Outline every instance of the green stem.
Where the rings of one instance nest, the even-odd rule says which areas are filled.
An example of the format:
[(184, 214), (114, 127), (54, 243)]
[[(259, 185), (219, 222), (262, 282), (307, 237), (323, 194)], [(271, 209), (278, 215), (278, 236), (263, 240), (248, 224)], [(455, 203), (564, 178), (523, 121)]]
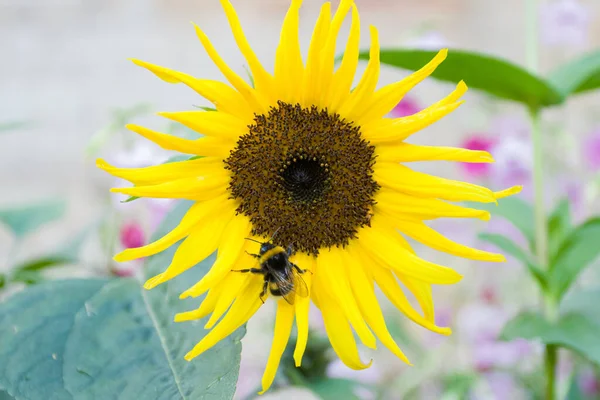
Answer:
[[(534, 200), (536, 256), (540, 267), (547, 270), (550, 268), (548, 260), (548, 246), (547, 227), (544, 198), (544, 185), (543, 144), (541, 128), (541, 121), (539, 108), (531, 108), (530, 113), (532, 128), (533, 152), (533, 176), (535, 196)], [(527, 65), (532, 74), (539, 74), (538, 33), (538, 0), (527, 0)], [(546, 400), (555, 400), (555, 374), (558, 355), (556, 345), (546, 345), (545, 352), (546, 394)], [(549, 321), (557, 321), (557, 303), (552, 293), (543, 293), (544, 309), (546, 317)]]

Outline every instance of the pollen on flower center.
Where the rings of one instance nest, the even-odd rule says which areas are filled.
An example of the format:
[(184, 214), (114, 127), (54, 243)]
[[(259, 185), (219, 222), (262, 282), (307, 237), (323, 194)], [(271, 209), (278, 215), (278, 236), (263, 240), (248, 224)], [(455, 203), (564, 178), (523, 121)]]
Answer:
[(372, 177), (374, 161), (374, 147), (362, 138), (359, 127), (327, 111), (279, 102), (267, 115), (257, 115), (247, 134), (241, 136), (235, 148), (225, 162), (227, 168), (232, 171), (229, 189), (233, 198), (239, 200), (238, 212), (248, 216), (252, 223), (254, 235), (269, 236), (277, 231), (276, 242), (283, 246), (292, 245), (295, 249), (315, 255), (324, 247), (343, 246), (354, 237), (360, 227), (368, 225), (374, 202), (373, 197), (379, 187)]

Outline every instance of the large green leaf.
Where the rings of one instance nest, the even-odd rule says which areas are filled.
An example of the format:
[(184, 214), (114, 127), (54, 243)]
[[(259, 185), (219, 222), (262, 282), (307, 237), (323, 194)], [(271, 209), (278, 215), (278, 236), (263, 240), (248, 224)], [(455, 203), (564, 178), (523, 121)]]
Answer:
[(553, 71), (548, 78), (551, 83), (566, 97), (570, 95), (581, 93), (600, 88), (600, 50), (596, 50), (566, 64)]
[(500, 234), (495, 234), (483, 233), (478, 235), (479, 239), (492, 244), (497, 247), (505, 253), (513, 257), (524, 264), (532, 275), (542, 287), (547, 287), (547, 280), (546, 273), (536, 265), (527, 252), (522, 249), (510, 239)]
[[(98, 399), (120, 398), (185, 399), (230, 399), (234, 394), (239, 367), (242, 337), (246, 328), (240, 328), (213, 348), (189, 363), (183, 357), (207, 332), (202, 327), (206, 321), (200, 321), (177, 324), (173, 322), (174, 313), (198, 307), (199, 299), (178, 300), (179, 294), (203, 276), (214, 260), (214, 256), (209, 258), (180, 276), (150, 291), (143, 290), (137, 281), (130, 279), (53, 281), (29, 288), (0, 305), (0, 389), (5, 389), (17, 398)], [(168, 250), (150, 258), (145, 272), (149, 276), (163, 270), (169, 263), (177, 246), (173, 246)], [(162, 235), (175, 227), (189, 207), (189, 203), (181, 203), (166, 219), (156, 235)]]
[[(446, 60), (430, 75), (435, 79), (456, 83), (463, 79), (469, 87), (481, 90), (495, 97), (522, 103), (534, 109), (541, 107), (554, 105), (562, 103), (563, 97), (551, 84), (543, 79), (532, 74), (523, 68), (504, 59), (469, 51), (451, 49)], [(435, 56), (436, 51), (405, 49), (382, 49), (380, 58), (382, 63), (399, 68), (415, 71), (421, 68)], [(369, 60), (369, 54), (366, 50), (359, 55), (361, 59)]]
[(527, 312), (519, 315), (507, 323), (500, 337), (504, 340), (510, 341), (519, 338), (530, 340), (539, 340), (544, 343), (556, 345), (572, 349), (596, 364), (600, 364), (600, 342), (598, 339), (599, 326), (581, 314), (575, 313), (571, 313), (561, 316), (557, 322), (553, 323), (548, 322), (539, 314)]
[(53, 200), (36, 204), (10, 209), (0, 210), (0, 223), (6, 225), (18, 238), (23, 237), (40, 226), (58, 219), (62, 217), (66, 209), (66, 203), (61, 200)]
[(555, 294), (560, 298), (568, 289), (583, 269), (594, 261), (600, 253), (600, 247), (597, 242), (600, 237), (600, 218), (594, 218), (587, 221), (573, 230), (563, 242), (555, 257), (551, 261), (550, 284)]
[(346, 379), (334, 378), (330, 379), (325, 379), (309, 383), (308, 388), (324, 400), (335, 400), (339, 399), (358, 400), (360, 399), (356, 391), (359, 390), (359, 394), (361, 386), (354, 381)]

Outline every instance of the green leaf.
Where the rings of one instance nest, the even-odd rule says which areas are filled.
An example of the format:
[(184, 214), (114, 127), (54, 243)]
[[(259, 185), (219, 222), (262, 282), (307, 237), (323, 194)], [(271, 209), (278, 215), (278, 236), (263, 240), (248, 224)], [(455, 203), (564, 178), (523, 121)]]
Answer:
[(507, 254), (522, 262), (528, 269), (531, 274), (543, 288), (547, 287), (547, 280), (546, 273), (538, 267), (528, 254), (511, 240), (503, 235), (497, 234), (483, 233), (478, 235), (479, 239), (492, 244)]
[(56, 220), (62, 217), (66, 209), (66, 203), (62, 200), (53, 200), (41, 203), (10, 209), (0, 210), (0, 222), (7, 226), (17, 238), (22, 238), (42, 225)]
[(15, 267), (16, 270), (31, 271), (39, 271), (44, 269), (66, 264), (70, 263), (74, 261), (72, 258), (59, 255), (48, 255), (35, 259), (27, 261)]
[(548, 219), (548, 234), (550, 258), (552, 259), (558, 251), (565, 238), (570, 232), (572, 228), (570, 213), (570, 203), (568, 199), (563, 199), (557, 206)]
[(6, 278), (5, 274), (0, 273), (0, 289), (1, 289), (5, 286), (6, 282)]
[(566, 97), (575, 94), (577, 94), (600, 88), (600, 50), (596, 50), (577, 59), (571, 61), (552, 72), (548, 78), (551, 83)]
[(551, 261), (551, 269), (549, 278), (551, 287), (555, 295), (559, 298), (563, 295), (581, 272), (597, 258), (600, 253), (600, 247), (598, 244), (598, 238), (600, 238), (600, 218), (594, 218), (587, 221), (573, 230), (567, 237), (562, 244), (556, 255)]
[(600, 288), (594, 288), (574, 291), (564, 298), (560, 305), (560, 310), (562, 314), (573, 313), (581, 314), (590, 320), (600, 326), (600, 312), (598, 312), (598, 305), (600, 305)]
[(556, 345), (568, 348), (579, 353), (584, 357), (597, 364), (600, 364), (600, 342), (598, 339), (598, 331), (600, 327), (581, 314), (571, 313), (561, 316), (557, 322), (553, 323), (548, 322), (539, 314), (527, 312), (519, 315), (509, 322), (505, 326), (501, 335), (501, 339), (509, 341), (519, 338), (530, 340), (539, 340), (544, 343)]
[(499, 200), (498, 205), (492, 204), (485, 204), (466, 202), (470, 207), (487, 210), (494, 216), (499, 216), (504, 218), (507, 220), (521, 232), (527, 240), (531, 249), (533, 249), (535, 240), (534, 213), (531, 205), (518, 197), (512, 196)]
[(37, 284), (44, 281), (44, 277), (41, 272), (33, 270), (16, 270), (10, 277), (11, 282), (20, 282), (24, 283), (28, 285), (32, 285)]
[[(432, 73), (431, 77), (444, 81), (456, 83), (463, 79), (470, 88), (481, 90), (495, 97), (522, 103), (533, 109), (560, 104), (564, 101), (561, 93), (553, 87), (553, 85), (541, 78), (536, 76), (519, 66), (506, 60), (480, 53), (451, 49), (446, 60)], [(415, 71), (421, 68), (436, 55), (436, 51), (405, 49), (383, 49), (380, 56), (381, 62), (388, 65), (404, 69)], [(369, 60), (369, 53), (365, 51), (360, 53), (359, 57), (364, 60)]]
[[(180, 276), (150, 291), (143, 290), (134, 279), (53, 281), (29, 288), (0, 305), (0, 386), (18, 398), (47, 398), (49, 393), (59, 399), (108, 399), (112, 398), (169, 399), (229, 399), (233, 397), (239, 368), (241, 345), (240, 341), (245, 331), (244, 326), (190, 363), (182, 358), (207, 332), (202, 327), (206, 320), (176, 324), (173, 320), (174, 313), (199, 307), (199, 299), (178, 300), (179, 294), (203, 276), (213, 263), (215, 257), (210, 257)], [(152, 275), (163, 270), (169, 263), (177, 246), (147, 259), (146, 274)], [(181, 203), (167, 217), (155, 236), (162, 236), (177, 225), (191, 203)]]
[(333, 378), (329, 379), (325, 379), (309, 383), (308, 388), (324, 400), (335, 400), (339, 399), (358, 400), (361, 398), (354, 391), (360, 387), (355, 381), (337, 378)]

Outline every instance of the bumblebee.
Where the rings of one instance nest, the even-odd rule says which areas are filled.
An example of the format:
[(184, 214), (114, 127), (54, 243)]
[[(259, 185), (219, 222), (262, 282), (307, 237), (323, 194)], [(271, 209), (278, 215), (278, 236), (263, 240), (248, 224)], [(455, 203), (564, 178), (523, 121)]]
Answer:
[(264, 303), (268, 291), (275, 296), (281, 296), (290, 304), (294, 305), (295, 295), (302, 297), (307, 297), (309, 293), (307, 285), (301, 275), (308, 271), (300, 268), (289, 260), (293, 252), (292, 245), (285, 249), (272, 243), (272, 238), (267, 242), (260, 242), (250, 238), (245, 238), (261, 245), (258, 254), (247, 253), (257, 259), (261, 268), (252, 268), (232, 271), (243, 273), (263, 274), (264, 278), (264, 283), (260, 298)]

